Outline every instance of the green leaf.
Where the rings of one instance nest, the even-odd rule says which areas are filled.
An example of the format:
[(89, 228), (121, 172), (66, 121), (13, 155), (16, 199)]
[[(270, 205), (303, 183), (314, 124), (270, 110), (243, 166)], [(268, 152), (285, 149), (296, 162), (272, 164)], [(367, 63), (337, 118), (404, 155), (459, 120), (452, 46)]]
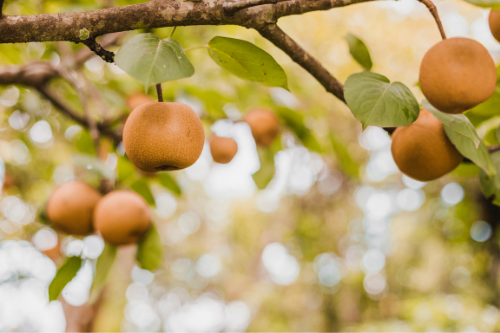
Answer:
[(355, 36), (349, 33), (346, 37), (346, 41), (348, 42), (350, 53), (355, 60), (364, 68), (367, 70), (371, 69), (373, 65), (369, 51), (364, 42)]
[(251, 43), (243, 40), (224, 37), (214, 37), (208, 44), (208, 52), (211, 58), (221, 67), (227, 70), (239, 78), (251, 81), (258, 82), (267, 86), (278, 87), (282, 87), (288, 90), (287, 78), (285, 73), (281, 66), (276, 62), (272, 56), (263, 50)]
[(486, 8), (490, 8), (494, 10), (500, 10), (500, 1), (496, 0), (464, 0), (467, 2), (476, 6)]
[(135, 174), (136, 169), (132, 162), (125, 156), (118, 156), (117, 166), (116, 167), (117, 177), (119, 182), (122, 182), (130, 177)]
[(150, 228), (144, 237), (139, 241), (136, 255), (136, 259), (142, 269), (146, 269), (152, 271), (156, 270), (161, 265), (163, 252), (163, 246), (161, 242), (160, 236), (155, 226), (152, 224)]
[(471, 140), (473, 142), (476, 149), (480, 146), (481, 140), (478, 135), (474, 127), (465, 115), (461, 114), (449, 114), (439, 111), (432, 106), (425, 98), (422, 102), (423, 107), (433, 114), (437, 118), (447, 126), (452, 128), (455, 131)]
[(116, 178), (116, 174), (96, 157), (90, 155), (82, 154), (74, 154), (73, 157), (73, 163), (79, 167), (106, 179), (115, 180)]
[(104, 248), (97, 260), (95, 268), (95, 272), (91, 289), (90, 294), (91, 302), (96, 299), (102, 287), (105, 283), (116, 257), (117, 247), (106, 243)]
[(158, 36), (150, 33), (135, 35), (124, 43), (115, 56), (115, 61), (116, 65), (143, 84), (146, 90), (152, 85), (168, 81), (189, 77), (193, 75), (195, 70), (178, 41), (171, 38), (160, 40)]
[(146, 201), (149, 205), (155, 205), (155, 202), (154, 197), (151, 191), (148, 182), (143, 178), (141, 178), (136, 181), (130, 186), (132, 190), (141, 195)]
[(258, 147), (257, 149), (259, 157), (260, 165), (260, 169), (255, 173), (252, 176), (257, 187), (262, 190), (266, 187), (273, 178), (275, 173), (275, 163), (274, 156), (275, 152), (271, 149), (262, 147)]
[(76, 275), (80, 268), (82, 264), (82, 258), (74, 256), (68, 258), (64, 264), (58, 269), (56, 275), (49, 286), (49, 302), (57, 299), (64, 288)]
[(452, 127), (445, 125), (444, 128), (446, 134), (450, 140), (461, 154), (469, 159), (484, 170), (489, 176), (493, 176), (495, 173), (495, 168), (491, 160), (489, 152), (483, 142), (481, 140), (477, 149), (472, 140), (468, 137), (463, 135), (452, 128)]
[(490, 177), (485, 171), (481, 169), (479, 173), (479, 178), (481, 190), (486, 198), (493, 198), (493, 204), (500, 206), (500, 150), (491, 154), (490, 155), (492, 161), (496, 169), (496, 173), (494, 177)]
[(417, 119), (419, 112), (419, 106), (417, 101), (411, 91), (403, 84), (399, 82), (392, 83), (384, 76), (371, 72), (355, 73), (349, 77), (345, 84), (345, 98), (349, 107), (354, 115), (362, 124), (364, 129), (370, 125), (385, 127), (390, 127), (407, 126)]
[(180, 187), (174, 177), (173, 177), (167, 172), (158, 172), (158, 179), (160, 184), (171, 191), (178, 195), (182, 195), (182, 191)]

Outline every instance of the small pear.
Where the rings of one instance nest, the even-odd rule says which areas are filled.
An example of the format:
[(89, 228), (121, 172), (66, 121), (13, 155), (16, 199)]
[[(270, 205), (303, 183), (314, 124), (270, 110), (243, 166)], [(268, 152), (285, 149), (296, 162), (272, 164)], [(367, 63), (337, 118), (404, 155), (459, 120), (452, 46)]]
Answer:
[(158, 102), (140, 105), (132, 112), (125, 123), (123, 134), (123, 142), (126, 154), (132, 162), (140, 169), (147, 172), (153, 172), (167, 170), (179, 170), (190, 166), (196, 162), (200, 156), (204, 146), (205, 138), (203, 126), (200, 119), (193, 109), (186, 104), (175, 102)]
[(238, 150), (238, 146), (235, 140), (231, 138), (221, 137), (214, 135), (210, 141), (210, 148), (212, 156), (214, 161), (221, 164), (227, 164), (233, 159), (236, 154)]
[(85, 235), (89, 234), (93, 231), (92, 222), (92, 215), (97, 202), (101, 199), (101, 194), (95, 189), (83, 181), (77, 180), (64, 183), (55, 188), (48, 200), (46, 207), (46, 215), (55, 227), (71, 235)]
[(488, 18), (490, 30), (495, 39), (500, 42), (500, 11), (492, 10), (491, 10), (489, 14), (489, 18)]
[(256, 109), (252, 109), (245, 115), (244, 120), (250, 127), (254, 138), (257, 145), (262, 146), (269, 146), (273, 141), (278, 133), (280, 129), (279, 121), (276, 115), (272, 111), (265, 109), (260, 108)]
[(454, 114), (466, 111), (487, 100), (493, 93), (496, 87), (497, 75), (496, 68), (492, 58), (484, 46), (474, 40), (466, 38), (449, 38), (440, 42), (427, 51), (421, 62), (419, 80), (422, 91), (429, 103), (442, 112)]
[(401, 172), (414, 179), (420, 181), (430, 181), (439, 178), (455, 169), (461, 162), (463, 158), (462, 156), (448, 138), (444, 130), (443, 123), (436, 118), (426, 109), (422, 109), (416, 121), (408, 126), (397, 128), (392, 137), (392, 144), (391, 149), (394, 160)]
[(135, 243), (140, 240), (150, 227), (150, 215), (149, 208), (145, 200), (138, 194), (130, 191), (118, 190), (109, 193), (102, 198), (97, 205), (94, 212), (94, 228), (99, 231), (104, 240), (113, 245), (121, 245)]

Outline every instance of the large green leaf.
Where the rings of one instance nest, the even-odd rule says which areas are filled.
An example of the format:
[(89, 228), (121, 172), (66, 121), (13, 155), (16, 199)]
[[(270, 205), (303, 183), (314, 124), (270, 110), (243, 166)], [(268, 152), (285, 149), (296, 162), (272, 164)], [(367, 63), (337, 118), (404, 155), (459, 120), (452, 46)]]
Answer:
[(178, 195), (182, 195), (182, 191), (180, 187), (174, 177), (171, 176), (169, 172), (158, 172), (158, 179), (161, 185)]
[(285, 73), (281, 66), (276, 62), (272, 56), (263, 50), (251, 43), (243, 40), (224, 37), (214, 37), (208, 44), (208, 51), (210, 56), (218, 65), (227, 70), (239, 78), (260, 83), (268, 86), (277, 87), (282, 87), (288, 90), (287, 78)]
[(140, 178), (131, 185), (131, 189), (143, 197), (149, 205), (155, 205), (155, 201), (149, 185), (146, 179), (142, 178)]
[(433, 114), (437, 118), (447, 126), (450, 127), (461, 135), (466, 137), (471, 140), (476, 148), (478, 148), (481, 142), (481, 140), (475, 129), (473, 125), (465, 115), (461, 114), (449, 114), (439, 111), (432, 106), (425, 98), (422, 102), (423, 107)]
[(136, 255), (136, 259), (142, 269), (146, 269), (152, 271), (156, 270), (161, 264), (162, 260), (163, 250), (163, 246), (161, 242), (160, 236), (155, 226), (152, 224), (150, 228), (144, 237), (139, 241)]
[(102, 287), (105, 283), (116, 257), (117, 251), (117, 247), (106, 243), (104, 248), (102, 252), (98, 258), (96, 263), (94, 276), (92, 285), (90, 293), (91, 302), (94, 301)]
[(500, 206), (500, 151), (496, 151), (490, 155), (492, 161), (496, 169), (496, 174), (492, 177), (488, 176), (488, 175), (485, 171), (481, 169), (479, 174), (480, 186), (482, 191), (486, 198), (493, 198), (493, 204)]
[(49, 302), (57, 299), (64, 288), (76, 275), (80, 268), (82, 264), (82, 258), (74, 256), (68, 258), (65, 262), (57, 271), (56, 275), (49, 286), (48, 290), (49, 294)]
[(345, 84), (345, 98), (349, 107), (354, 115), (362, 124), (364, 129), (370, 125), (385, 127), (390, 127), (407, 126), (417, 119), (419, 112), (419, 106), (417, 101), (409, 89), (403, 84), (399, 82), (392, 83), (384, 76), (371, 72), (355, 73), (349, 77)]
[(181, 45), (175, 40), (171, 38), (160, 40), (158, 36), (150, 33), (135, 35), (124, 43), (115, 56), (115, 61), (116, 65), (143, 84), (146, 89), (152, 85), (167, 81), (189, 77), (193, 75), (195, 70), (186, 55)]
[(349, 48), (350, 53), (355, 60), (364, 68), (367, 70), (371, 69), (373, 65), (369, 51), (364, 42), (355, 36), (349, 33), (346, 37), (346, 41), (348, 42)]
[(487, 8), (491, 8), (495, 10), (500, 10), (500, 1), (498, 0), (464, 0), (469, 3), (470, 3), (479, 7)]
[(450, 140), (461, 154), (469, 159), (484, 170), (489, 176), (493, 176), (495, 173), (495, 168), (491, 160), (490, 155), (488, 150), (482, 141), (480, 143), (478, 147), (476, 148), (472, 140), (469, 138), (456, 131), (452, 127), (444, 125), (444, 129), (446, 134)]
[(83, 169), (84, 169), (101, 177), (112, 180), (116, 179), (116, 175), (114, 171), (109, 168), (96, 157), (90, 155), (82, 154), (73, 154), (73, 160), (74, 164)]

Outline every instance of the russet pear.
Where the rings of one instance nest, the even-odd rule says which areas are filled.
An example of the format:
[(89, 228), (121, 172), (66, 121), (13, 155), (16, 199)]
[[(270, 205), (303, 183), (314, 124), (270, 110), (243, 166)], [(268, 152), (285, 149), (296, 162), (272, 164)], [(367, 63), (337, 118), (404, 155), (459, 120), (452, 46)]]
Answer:
[(55, 188), (50, 196), (46, 206), (46, 215), (55, 227), (71, 235), (85, 235), (89, 234), (93, 231), (92, 222), (92, 217), (94, 209), (101, 196), (100, 192), (81, 180), (75, 180), (64, 183)]
[(215, 134), (210, 140), (210, 148), (213, 160), (218, 163), (223, 164), (227, 164), (233, 159), (236, 154), (238, 150), (238, 146), (235, 140), (231, 138), (215, 136)]
[(279, 121), (276, 115), (271, 111), (266, 109), (258, 108), (250, 110), (245, 116), (244, 120), (250, 127), (254, 138), (257, 145), (262, 146), (268, 146), (272, 143), (279, 131), (280, 127)]
[(179, 170), (188, 167), (196, 162), (200, 156), (204, 146), (205, 138), (203, 126), (200, 119), (193, 109), (186, 104), (175, 102), (158, 102), (156, 103), (142, 104), (131, 113), (125, 124), (123, 134), (123, 142), (126, 154), (132, 162), (140, 169), (147, 172), (152, 172), (166, 170)]
[(408, 126), (397, 128), (392, 137), (392, 144), (391, 149), (394, 160), (401, 172), (414, 179), (420, 181), (430, 181), (439, 178), (455, 169), (461, 162), (463, 158), (455, 147), (448, 138), (444, 130), (443, 123), (436, 118), (426, 109), (422, 109), (416, 121)]
[(99, 231), (104, 240), (113, 245), (121, 245), (134, 243), (140, 240), (150, 227), (151, 222), (149, 208), (146, 202), (141, 196), (134, 192), (122, 190), (118, 190), (109, 193), (102, 198), (98, 203), (94, 212), (94, 228)]
[(500, 11), (495, 10), (491, 10), (489, 14), (488, 20), (489, 24), (490, 30), (495, 39), (500, 42)]
[(495, 64), (492, 58), (484, 46), (472, 39), (456, 37), (443, 40), (427, 51), (421, 62), (419, 80), (422, 91), (429, 103), (442, 112), (455, 114), (466, 111), (487, 100), (493, 93), (496, 87), (497, 75)]

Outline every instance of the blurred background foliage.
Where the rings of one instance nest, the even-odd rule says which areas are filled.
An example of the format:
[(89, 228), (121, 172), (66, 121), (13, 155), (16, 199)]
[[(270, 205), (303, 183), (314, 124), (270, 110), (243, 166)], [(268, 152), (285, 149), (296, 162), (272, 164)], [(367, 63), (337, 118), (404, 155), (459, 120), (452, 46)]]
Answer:
[[(187, 170), (152, 175), (139, 172), (124, 155), (123, 147), (103, 138), (97, 153), (88, 130), (68, 119), (33, 89), (20, 86), (0, 86), (0, 169), (3, 181), (0, 205), (0, 330), (15, 331), (43, 330), (62, 331), (74, 320), (67, 308), (91, 302), (100, 302), (91, 329), (101, 331), (497, 331), (500, 321), (498, 232), (499, 211), (480, 195), (477, 166), (465, 163), (445, 178), (425, 184), (401, 176), (391, 157), (389, 134), (374, 126), (363, 131), (346, 106), (331, 95), (298, 65), (252, 30), (230, 26), (225, 27), (179, 27), (173, 36), (186, 48), (204, 45), (216, 35), (245, 39), (266, 50), (280, 63), (288, 77), (290, 92), (240, 80), (217, 66), (203, 48), (187, 52), (197, 71), (193, 77), (163, 84), (164, 100), (186, 102), (200, 115), (208, 138), (212, 133), (233, 137), (239, 144), (239, 153), (229, 165), (215, 165), (206, 147), (199, 161)], [(420, 101), (423, 97), (417, 85), (419, 63), (425, 52), (441, 38), (428, 11), (415, 0), (363, 4), (282, 19), (279, 25), (343, 83), (350, 74), (364, 70), (350, 55), (348, 44), (363, 40), (374, 64), (365, 61), (365, 67), (407, 85)], [(101, 296), (89, 294), (95, 263), (104, 246), (96, 235), (80, 239), (62, 234), (44, 224), (39, 214), (54, 186), (77, 177), (97, 187), (103, 175), (117, 178), (120, 187), (134, 190), (146, 199), (165, 248), (162, 267), (154, 273), (136, 267), (134, 246), (121, 247)], [(129, 113), (126, 98), (143, 90), (141, 85), (114, 66), (94, 56), (76, 71), (79, 78), (89, 82), (89, 102), (94, 120), (117, 119), (117, 129)], [(436, 1), (447, 35), (472, 37), (485, 45), (496, 61), (500, 60), (500, 46), (492, 37), (487, 26), (487, 11), (458, 0), (443, 0)], [(40, 59), (58, 65), (84, 46), (65, 43), (0, 44), (0, 65), (20, 65)], [(6, 15), (71, 12), (138, 3), (144, 1), (74, 0), (6, 0)], [(284, 127), (278, 140), (268, 149), (256, 148), (247, 125), (239, 121), (252, 106), (274, 109)], [(83, 252), (87, 259), (75, 279), (65, 288), (59, 301), (48, 303), (47, 287), (63, 257)], [(467, 114), (487, 144), (498, 144), (498, 93)], [(77, 93), (67, 81), (58, 78), (50, 83), (69, 104), (84, 114)], [(161, 38), (167, 38), (172, 28), (152, 30)], [(126, 33), (112, 51), (137, 32)]]

